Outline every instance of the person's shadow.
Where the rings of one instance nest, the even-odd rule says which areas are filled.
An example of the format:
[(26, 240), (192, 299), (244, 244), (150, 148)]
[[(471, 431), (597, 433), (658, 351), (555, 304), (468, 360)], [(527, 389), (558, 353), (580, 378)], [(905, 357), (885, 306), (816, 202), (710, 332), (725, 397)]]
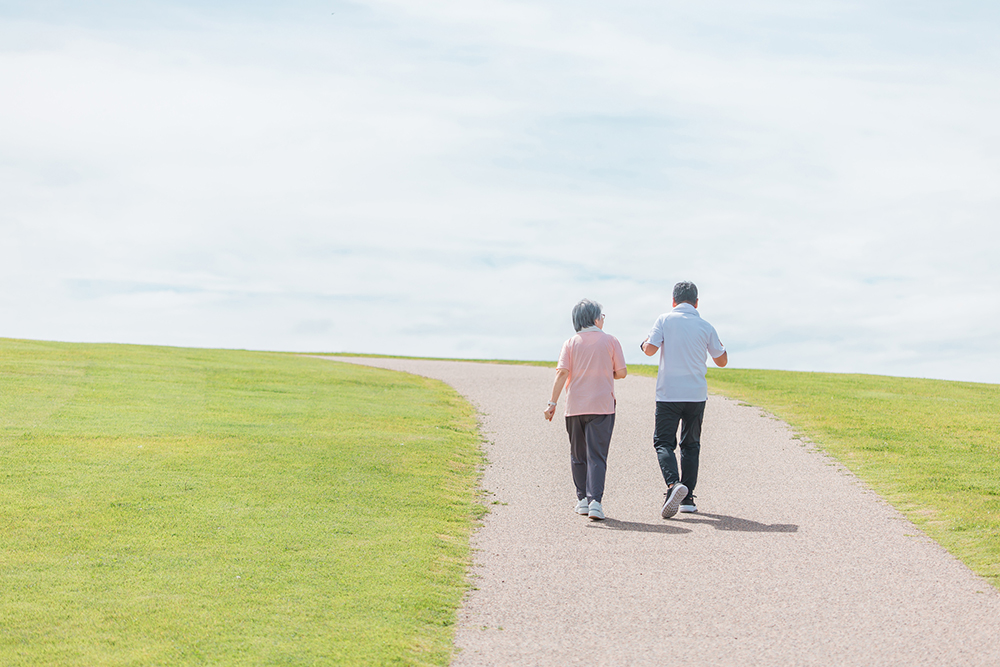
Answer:
[(640, 532), (675, 534), (691, 533), (691, 529), (680, 526), (677, 522), (669, 523), (650, 524), (619, 520), (611, 518), (607, 518), (602, 521), (591, 521), (589, 527), (594, 528)]
[(731, 516), (699, 512), (695, 514), (685, 514), (682, 520), (671, 520), (661, 523), (652, 524), (618, 520), (610, 518), (600, 522), (591, 522), (590, 526), (604, 529), (671, 534), (690, 533), (691, 529), (682, 527), (684, 523), (692, 523), (709, 525), (720, 531), (755, 532), (788, 533), (797, 532), (799, 526), (792, 524), (767, 524)]
[(692, 515), (684, 515), (683, 522), (688, 523), (698, 523), (710, 525), (718, 530), (727, 531), (749, 532), (796, 533), (799, 525), (791, 524), (766, 524), (746, 519), (731, 516), (699, 512)]

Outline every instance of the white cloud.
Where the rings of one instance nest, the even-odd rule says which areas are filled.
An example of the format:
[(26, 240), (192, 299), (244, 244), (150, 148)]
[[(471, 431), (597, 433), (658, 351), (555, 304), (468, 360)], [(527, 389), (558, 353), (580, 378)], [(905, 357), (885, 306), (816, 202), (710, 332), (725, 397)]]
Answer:
[(217, 8), (212, 13), (164, 3), (130, 11), (128, 21), (107, 16), (7, 17), (0, 29), (10, 47), (0, 53), (0, 88), (12, 92), (0, 110), (0, 283), (0, 335), (57, 339), (514, 358), (552, 358), (569, 332), (569, 308), (583, 295), (601, 300), (629, 355), (668, 300), (671, 283), (687, 277), (701, 285), (704, 315), (716, 324), (739, 366), (890, 373), (1000, 382), (1000, 362), (983, 361), (984, 344), (1000, 334), (997, 270), (1000, 145), (996, 18), (959, 7), (934, 15), (849, 4), (771, 4), (371, 2), (291, 5), (283, 9)]

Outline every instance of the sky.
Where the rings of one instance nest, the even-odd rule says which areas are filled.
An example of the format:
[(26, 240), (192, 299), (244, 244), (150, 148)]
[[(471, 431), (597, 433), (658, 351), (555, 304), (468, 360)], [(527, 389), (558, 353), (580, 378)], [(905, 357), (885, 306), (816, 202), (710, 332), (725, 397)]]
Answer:
[(1000, 383), (1000, 269), (1000, 5), (990, 2), (845, 2), (501, 1), (66, 2), (0, 0), (0, 338), (553, 361), (573, 330), (569, 313), (581, 297), (600, 301), (630, 363), (649, 362), (637, 349), (681, 279), (699, 285), (701, 314), (717, 328), (733, 367), (865, 373)]

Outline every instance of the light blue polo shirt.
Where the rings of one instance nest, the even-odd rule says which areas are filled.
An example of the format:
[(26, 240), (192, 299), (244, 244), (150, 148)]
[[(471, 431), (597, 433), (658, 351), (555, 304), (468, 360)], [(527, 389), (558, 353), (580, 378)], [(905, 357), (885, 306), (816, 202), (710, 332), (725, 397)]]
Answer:
[(669, 402), (697, 402), (706, 401), (708, 396), (706, 377), (708, 354), (714, 359), (722, 355), (725, 350), (714, 327), (702, 318), (695, 307), (687, 303), (681, 303), (657, 319), (649, 335), (649, 343), (660, 348), (656, 390), (656, 401)]

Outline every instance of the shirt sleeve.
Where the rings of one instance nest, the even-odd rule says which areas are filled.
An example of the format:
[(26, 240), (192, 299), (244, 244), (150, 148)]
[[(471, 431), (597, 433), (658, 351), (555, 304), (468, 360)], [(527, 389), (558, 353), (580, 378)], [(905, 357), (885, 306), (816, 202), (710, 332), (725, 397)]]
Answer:
[(626, 365), (622, 348), (620, 342), (616, 337), (612, 337), (612, 348), (613, 370), (616, 372), (627, 368)]
[(571, 371), (571, 363), (570, 344), (571, 340), (567, 340), (562, 347), (557, 365), (557, 370), (564, 370)]
[(711, 327), (708, 342), (708, 352), (713, 359), (717, 358), (723, 354), (726, 350), (721, 341), (714, 327)]
[(660, 317), (655, 322), (648, 336), (648, 342), (656, 347), (661, 348), (664, 342), (663, 329), (663, 324), (664, 318)]

